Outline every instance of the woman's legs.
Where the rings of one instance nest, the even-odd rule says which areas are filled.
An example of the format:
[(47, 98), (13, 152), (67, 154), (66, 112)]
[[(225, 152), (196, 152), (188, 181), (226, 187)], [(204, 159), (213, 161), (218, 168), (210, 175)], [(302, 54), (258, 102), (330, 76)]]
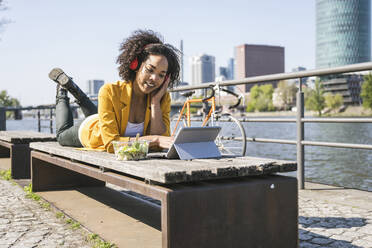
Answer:
[(49, 74), (50, 79), (51, 79), (70, 92), (75, 98), (85, 116), (86, 117), (87, 117), (98, 112), (97, 107), (88, 97), (72, 80), (72, 79), (65, 74), (62, 69), (58, 68), (54, 68)]
[(78, 131), (81, 123), (76, 123), (74, 126), (73, 120), (72, 111), (69, 104), (69, 99), (67, 96), (67, 91), (61, 87), (57, 86), (58, 87), (57, 91), (56, 102), (56, 136), (58, 141), (60, 145), (64, 146), (83, 147), (79, 139)]
[(64, 146), (68, 146), (81, 147), (82, 145), (79, 139), (79, 128), (82, 121), (78, 122), (74, 126), (72, 112), (69, 103), (69, 99), (67, 96), (67, 91), (69, 91), (76, 99), (82, 111), (86, 117), (97, 113), (97, 107), (77, 85), (73, 82), (71, 78), (66, 75), (60, 68), (55, 68), (49, 73), (49, 77), (58, 84), (57, 88), (56, 115), (56, 124), (57, 140), (60, 144)]

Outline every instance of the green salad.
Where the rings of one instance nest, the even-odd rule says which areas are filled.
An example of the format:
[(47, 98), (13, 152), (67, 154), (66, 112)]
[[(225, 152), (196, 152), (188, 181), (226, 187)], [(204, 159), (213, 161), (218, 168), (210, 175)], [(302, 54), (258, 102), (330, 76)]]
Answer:
[(143, 143), (137, 142), (139, 141), (135, 141), (130, 145), (126, 145), (119, 147), (118, 151), (117, 152), (117, 156), (118, 160), (137, 160), (146, 158), (146, 157), (148, 150), (148, 146), (147, 142)]

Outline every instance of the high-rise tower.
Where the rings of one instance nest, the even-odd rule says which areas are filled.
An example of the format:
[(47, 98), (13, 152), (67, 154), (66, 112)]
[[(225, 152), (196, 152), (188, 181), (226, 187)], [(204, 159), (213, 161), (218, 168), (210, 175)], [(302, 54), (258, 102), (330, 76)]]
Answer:
[[(192, 73), (191, 81), (191, 85), (195, 85), (208, 82), (214, 82), (215, 78), (215, 57), (209, 55), (203, 54), (199, 56), (195, 56), (191, 57), (191, 75)], [(201, 94), (201, 91), (197, 91), (197, 93)]]
[[(235, 47), (235, 59), (236, 63), (235, 72), (235, 79), (242, 79), (248, 77), (264, 75), (279, 73), (283, 73), (285, 65), (285, 51), (284, 47), (278, 46), (258, 45), (244, 44)], [(237, 87), (240, 91), (245, 93), (250, 91), (250, 89), (255, 85), (251, 84), (247, 84), (245, 85), (238, 85)], [(271, 83), (275, 88), (277, 83), (276, 81), (274, 82), (265, 82), (267, 83)]]
[(316, 0), (316, 68), (323, 68), (334, 67), (356, 63), (367, 62), (371, 60), (371, 4), (370, 0)]
[[(371, 0), (316, 0), (316, 68), (327, 68), (371, 61)], [(333, 75), (321, 77), (325, 92), (342, 95), (344, 105), (361, 104), (360, 92), (363, 79), (363, 75), (353, 74), (351, 75)]]

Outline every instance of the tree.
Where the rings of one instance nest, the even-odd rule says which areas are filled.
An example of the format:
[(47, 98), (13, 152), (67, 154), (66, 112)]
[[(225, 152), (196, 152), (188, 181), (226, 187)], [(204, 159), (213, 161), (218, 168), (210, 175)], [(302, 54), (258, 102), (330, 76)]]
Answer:
[(2, 90), (0, 93), (0, 105), (3, 106), (20, 106), (20, 102), (15, 98), (13, 98), (8, 95), (6, 90)]
[(272, 97), (274, 90), (272, 85), (270, 84), (265, 84), (260, 86), (256, 85), (251, 88), (250, 93), (250, 100), (248, 103), (246, 110), (248, 112), (252, 112), (256, 110), (259, 111), (272, 111), (276, 109), (273, 105), (272, 101)]
[(316, 79), (315, 85), (315, 89), (313, 90), (308, 91), (307, 95), (307, 99), (305, 101), (305, 106), (308, 110), (312, 110), (317, 111), (319, 116), (321, 116), (321, 112), (324, 108), (325, 106), (325, 102), (323, 86), (318, 79), (317, 81)]
[(277, 90), (279, 97), (282, 102), (284, 106), (284, 108), (286, 111), (289, 107), (291, 103), (293, 103), (294, 100), (296, 95), (297, 89), (295, 85), (296, 84), (288, 84), (287, 81), (281, 80), (278, 84)]
[(338, 93), (336, 94), (327, 93), (324, 95), (325, 99), (325, 105), (329, 108), (333, 110), (339, 108), (343, 103), (343, 99), (342, 95)]
[(372, 109), (372, 75), (370, 72), (368, 75), (364, 76), (364, 81), (362, 85), (361, 95), (363, 102), (363, 107)]

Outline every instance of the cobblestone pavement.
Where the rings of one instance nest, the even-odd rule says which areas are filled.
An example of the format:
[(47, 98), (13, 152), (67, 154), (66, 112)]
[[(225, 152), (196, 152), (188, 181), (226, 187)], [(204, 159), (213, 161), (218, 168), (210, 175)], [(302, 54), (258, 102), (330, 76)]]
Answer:
[(368, 248), (372, 248), (372, 210), (363, 209), (363, 208), (339, 204), (331, 203), (325, 200), (319, 200), (312, 198), (302, 197), (300, 191), (299, 202), (299, 231), (300, 247), (333, 247), (341, 248), (345, 247), (360, 248), (358, 247)]
[[(86, 233), (83, 229), (72, 230), (70, 225), (66, 224), (66, 222), (56, 217), (55, 211), (46, 210), (38, 203), (31, 199), (25, 197), (25, 193), (22, 188), (9, 181), (0, 180), (0, 248), (6, 247), (15, 248), (48, 247), (76, 247), (83, 248), (91, 246), (85, 241)], [(341, 248), (346, 247), (357, 248), (361, 247), (366, 248), (372, 248), (372, 210), (365, 207), (354, 206), (349, 204), (331, 203), (332, 199), (328, 200), (304, 194), (300, 190), (299, 199), (299, 231), (300, 247), (334, 247)], [(160, 202), (141, 197), (145, 201), (150, 200), (154, 205)], [(125, 192), (133, 195), (137, 195), (130, 192)]]
[(70, 225), (61, 219), (57, 218), (55, 212), (44, 208), (37, 202), (31, 199), (25, 197), (25, 193), (22, 188), (14, 183), (0, 179), (0, 247), (5, 248), (12, 247), (10, 248), (58, 247), (81, 248), (90, 247), (86, 241), (84, 231), (81, 229), (73, 230)]

